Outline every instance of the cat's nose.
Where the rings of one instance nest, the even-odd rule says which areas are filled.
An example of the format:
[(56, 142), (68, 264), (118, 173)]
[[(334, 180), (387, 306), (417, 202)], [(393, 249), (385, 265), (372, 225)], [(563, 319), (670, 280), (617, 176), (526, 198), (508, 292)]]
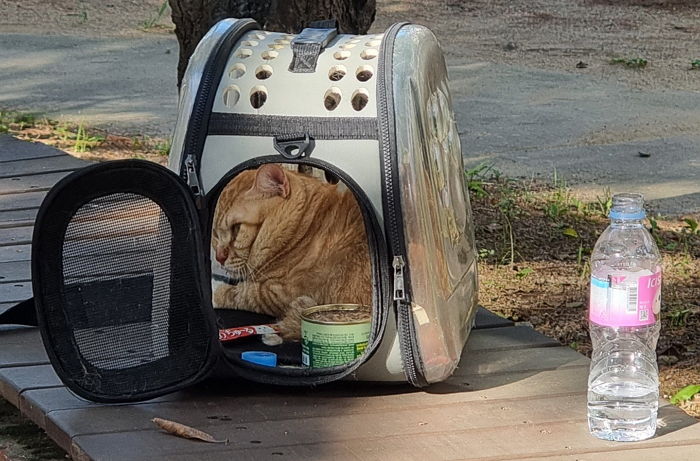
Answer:
[(223, 249), (216, 248), (216, 259), (222, 266), (228, 257), (228, 249), (225, 248)]

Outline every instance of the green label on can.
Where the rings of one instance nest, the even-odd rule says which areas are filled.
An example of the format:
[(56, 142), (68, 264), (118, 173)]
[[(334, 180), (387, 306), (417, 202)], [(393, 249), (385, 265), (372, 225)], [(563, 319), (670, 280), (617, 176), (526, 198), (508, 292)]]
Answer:
[(342, 325), (332, 324), (334, 325), (314, 323), (302, 319), (302, 365), (314, 368), (330, 367), (345, 364), (355, 359), (363, 354), (367, 347), (370, 334), (370, 322), (355, 324)]

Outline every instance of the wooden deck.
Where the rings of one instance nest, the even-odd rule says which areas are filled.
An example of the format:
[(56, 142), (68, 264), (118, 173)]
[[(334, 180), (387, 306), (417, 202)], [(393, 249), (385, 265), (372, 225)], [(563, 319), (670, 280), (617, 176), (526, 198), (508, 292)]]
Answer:
[[(405, 386), (341, 383), (316, 389), (285, 389), (235, 383), (209, 383), (158, 399), (134, 405), (101, 405), (80, 400), (63, 387), (49, 364), (36, 328), (0, 327), (0, 394), (44, 430), (75, 459), (82, 460), (326, 460), (435, 460), (452, 459), (497, 460), (550, 459), (573, 460), (697, 460), (700, 447), (700, 424), (664, 401), (659, 412), (661, 425), (655, 438), (639, 443), (601, 442), (588, 434), (586, 422), (586, 383), (589, 359), (525, 326), (519, 326), (481, 310), (460, 366), (453, 378), (422, 391)], [(51, 148), (0, 136), (0, 311), (31, 296), (29, 261), (32, 225), (41, 200), (52, 184), (84, 163)], [(212, 444), (176, 438), (157, 429), (150, 421), (153, 417), (172, 419), (206, 431), (220, 439), (229, 439), (229, 444)]]

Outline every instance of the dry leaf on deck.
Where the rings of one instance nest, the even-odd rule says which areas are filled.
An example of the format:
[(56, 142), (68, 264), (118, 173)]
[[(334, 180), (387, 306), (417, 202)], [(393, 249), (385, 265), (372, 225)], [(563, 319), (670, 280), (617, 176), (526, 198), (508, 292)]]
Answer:
[(229, 440), (218, 440), (209, 434), (186, 425), (172, 421), (160, 418), (153, 418), (152, 421), (160, 428), (174, 435), (185, 438), (196, 439), (211, 443), (227, 443)]

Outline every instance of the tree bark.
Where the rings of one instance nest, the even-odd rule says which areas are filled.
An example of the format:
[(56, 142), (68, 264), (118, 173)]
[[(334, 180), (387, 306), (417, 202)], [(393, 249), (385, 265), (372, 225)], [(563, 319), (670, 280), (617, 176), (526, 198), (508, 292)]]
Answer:
[(365, 34), (376, 17), (376, 0), (199, 0), (168, 0), (172, 13), (172, 19), (176, 27), (175, 31), (180, 47), (178, 70), (178, 88), (184, 74), (189, 59), (199, 41), (214, 24), (220, 20), (228, 17), (243, 18), (253, 18), (266, 30), (290, 33), (297, 33), (312, 21), (326, 19), (338, 19), (340, 33)]

